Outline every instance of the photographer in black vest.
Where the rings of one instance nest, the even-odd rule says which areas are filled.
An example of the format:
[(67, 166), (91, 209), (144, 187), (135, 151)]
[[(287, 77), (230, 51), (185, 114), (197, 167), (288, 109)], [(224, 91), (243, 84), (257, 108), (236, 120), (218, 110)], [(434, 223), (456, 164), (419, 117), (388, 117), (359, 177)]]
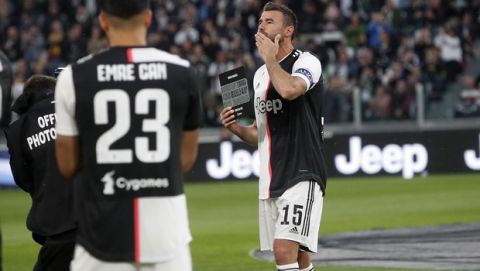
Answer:
[(33, 240), (42, 245), (34, 271), (53, 270), (68, 270), (73, 254), (75, 238), (75, 227), (73, 212), (73, 182), (66, 181), (59, 172), (55, 156), (55, 141), (56, 137), (55, 124), (55, 112), (54, 93), (56, 78), (42, 75), (33, 75), (25, 84), (23, 93), (15, 102), (11, 110), (20, 116), (6, 129), (7, 144), (10, 155), (10, 164), (15, 182), (20, 188), (29, 193), (32, 199), (32, 204), (27, 219), (27, 228), (32, 232)]

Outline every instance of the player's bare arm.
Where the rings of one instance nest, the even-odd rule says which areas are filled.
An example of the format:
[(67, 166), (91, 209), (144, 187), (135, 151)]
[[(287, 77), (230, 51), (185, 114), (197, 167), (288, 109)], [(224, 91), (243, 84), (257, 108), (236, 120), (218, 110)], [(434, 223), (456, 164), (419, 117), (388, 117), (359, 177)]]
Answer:
[(79, 147), (79, 141), (77, 136), (64, 136), (57, 134), (56, 143), (56, 153), (57, 161), (60, 173), (67, 179), (72, 179), (78, 171), (79, 165), (80, 150)]
[(307, 89), (307, 85), (305, 81), (299, 77), (293, 76), (285, 71), (278, 62), (277, 57), (281, 35), (277, 33), (274, 42), (261, 32), (257, 32), (255, 36), (256, 40), (256, 45), (260, 54), (266, 65), (272, 84), (280, 95), (287, 100), (293, 100), (302, 95), (304, 95)]
[(257, 133), (258, 135), (257, 127), (255, 121), (252, 125), (246, 126), (242, 126), (238, 124), (235, 117), (235, 113), (232, 107), (225, 107), (220, 114), (220, 117), (223, 125), (240, 138), (245, 142), (251, 145), (258, 145), (258, 138)]
[(188, 131), (184, 131), (182, 135), (181, 146), (181, 167), (183, 172), (190, 170), (194, 163), (197, 157), (198, 149), (198, 145), (199, 129)]

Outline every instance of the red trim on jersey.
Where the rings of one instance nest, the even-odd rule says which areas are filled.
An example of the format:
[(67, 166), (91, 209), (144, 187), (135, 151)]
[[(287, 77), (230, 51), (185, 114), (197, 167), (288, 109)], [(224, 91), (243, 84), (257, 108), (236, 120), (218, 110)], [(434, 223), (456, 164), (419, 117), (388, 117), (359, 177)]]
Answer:
[(133, 201), (133, 209), (134, 215), (133, 213), (134, 240), (134, 260), (136, 263), (140, 263), (140, 230), (139, 209), (139, 198), (134, 198)]
[[(269, 193), (268, 197), (270, 198), (270, 191), (271, 191), (270, 187), (272, 179), (272, 175), (271, 158), (272, 151), (271, 144), (271, 137), (268, 120), (268, 111), (266, 111), (265, 116), (266, 124), (266, 128), (267, 138), (269, 146), (268, 148), (269, 156), (268, 166), (269, 176), (269, 186), (268, 193)], [(268, 92), (270, 85), (271, 81), (269, 81), (266, 89), (265, 96), (264, 100), (267, 101), (268, 97)]]
[(132, 48), (128, 48), (127, 51), (127, 59), (129, 63), (133, 63), (134, 62), (133, 59)]

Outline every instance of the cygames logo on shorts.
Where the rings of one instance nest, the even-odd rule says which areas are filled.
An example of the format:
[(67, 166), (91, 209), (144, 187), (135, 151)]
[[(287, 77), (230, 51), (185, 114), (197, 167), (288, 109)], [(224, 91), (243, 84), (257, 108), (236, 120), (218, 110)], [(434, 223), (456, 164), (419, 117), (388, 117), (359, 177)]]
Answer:
[(101, 180), (104, 183), (103, 192), (104, 195), (114, 195), (117, 188), (118, 189), (128, 191), (137, 191), (141, 189), (154, 188), (165, 188), (169, 187), (169, 182), (168, 178), (137, 178), (129, 179), (122, 177), (118, 177), (114, 178), (115, 171), (110, 171), (103, 176)]

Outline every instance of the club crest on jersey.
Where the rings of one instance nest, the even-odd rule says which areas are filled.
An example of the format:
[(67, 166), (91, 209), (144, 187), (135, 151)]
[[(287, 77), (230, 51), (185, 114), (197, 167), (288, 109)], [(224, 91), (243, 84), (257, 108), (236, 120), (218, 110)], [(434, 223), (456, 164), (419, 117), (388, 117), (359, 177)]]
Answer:
[(261, 113), (272, 112), (275, 114), (279, 113), (282, 110), (283, 106), (282, 102), (280, 99), (268, 100), (264, 100), (259, 97), (257, 97), (255, 104), (255, 108)]
[(114, 177), (115, 171), (112, 170), (108, 172), (103, 176), (101, 180), (104, 184), (103, 191), (102, 193), (105, 195), (114, 195), (117, 189), (125, 191), (138, 191), (142, 189), (153, 188), (165, 188), (169, 187), (169, 182), (168, 178), (136, 178), (128, 179), (124, 177)]

